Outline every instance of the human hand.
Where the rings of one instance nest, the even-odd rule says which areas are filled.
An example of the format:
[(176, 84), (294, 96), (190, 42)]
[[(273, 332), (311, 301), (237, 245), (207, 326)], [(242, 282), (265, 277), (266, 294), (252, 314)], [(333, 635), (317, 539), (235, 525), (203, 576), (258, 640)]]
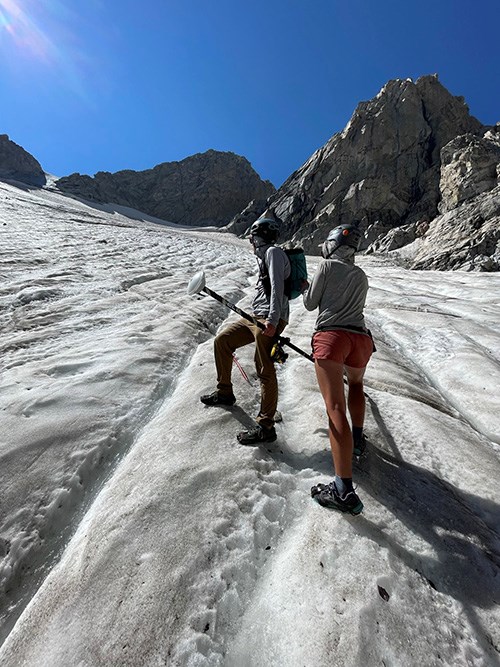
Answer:
[(263, 335), (270, 337), (274, 337), (276, 334), (276, 327), (270, 323), (266, 321), (265, 324), (265, 328), (263, 331)]
[(307, 280), (303, 280), (301, 284), (301, 292), (303, 293), (308, 290), (309, 286), (309, 282)]

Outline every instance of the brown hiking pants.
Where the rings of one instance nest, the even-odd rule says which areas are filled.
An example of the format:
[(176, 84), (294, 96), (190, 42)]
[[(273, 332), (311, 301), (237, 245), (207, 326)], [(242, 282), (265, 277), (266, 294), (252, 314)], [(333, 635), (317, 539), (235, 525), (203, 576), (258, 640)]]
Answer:
[[(271, 428), (274, 424), (274, 416), (277, 408), (278, 396), (278, 388), (275, 368), (270, 356), (275, 340), (268, 336), (264, 336), (262, 330), (256, 325), (247, 320), (242, 318), (221, 331), (216, 337), (214, 343), (214, 350), (217, 373), (217, 391), (223, 395), (229, 395), (233, 393), (231, 378), (233, 362), (232, 353), (237, 349), (255, 341), (256, 346), (254, 360), (257, 373), (261, 386), (261, 402), (259, 414), (256, 419), (257, 423), (265, 428)], [(277, 329), (277, 335), (281, 333), (287, 324), (284, 320), (280, 320)]]

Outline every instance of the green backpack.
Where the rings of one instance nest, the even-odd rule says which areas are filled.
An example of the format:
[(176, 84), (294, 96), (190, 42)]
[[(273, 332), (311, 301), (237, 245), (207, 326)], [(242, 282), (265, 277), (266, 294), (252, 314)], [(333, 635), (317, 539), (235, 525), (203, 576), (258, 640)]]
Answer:
[(302, 294), (302, 285), (303, 281), (307, 280), (307, 270), (305, 254), (303, 248), (282, 248), (287, 255), (291, 266), (291, 271), (290, 275), (285, 281), (285, 295), (292, 300), (296, 298)]
[[(291, 268), (290, 276), (285, 279), (284, 292), (288, 299), (293, 300), (302, 294), (302, 282), (307, 279), (307, 270), (305, 254), (302, 248), (290, 248), (278, 246), (283, 250), (289, 259)], [(269, 276), (267, 272), (267, 266), (264, 261), (265, 272), (263, 271), (260, 275), (266, 292), (269, 296), (271, 290)]]

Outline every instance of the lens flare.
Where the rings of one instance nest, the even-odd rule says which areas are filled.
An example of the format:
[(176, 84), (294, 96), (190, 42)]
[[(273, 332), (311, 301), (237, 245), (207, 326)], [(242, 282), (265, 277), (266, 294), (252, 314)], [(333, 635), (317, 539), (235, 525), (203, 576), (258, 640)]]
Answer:
[(42, 79), (55, 78), (59, 89), (64, 89), (89, 102), (89, 96), (85, 89), (86, 69), (92, 68), (92, 58), (84, 54), (79, 45), (78, 35), (71, 26), (78, 26), (78, 18), (67, 3), (63, 3), (58, 0), (47, 0), (43, 3), (38, 0), (0, 0), (0, 60), (6, 65), (10, 64), (11, 68), (17, 75), (22, 68), (27, 66), (26, 75), (42, 75)]
[(53, 56), (54, 48), (49, 38), (37, 24), (25, 9), (21, 6), (21, 2), (14, 0), (0, 0), (0, 30), (8, 33), (11, 39), (17, 47), (23, 51), (26, 55), (31, 54), (39, 59), (49, 62)]

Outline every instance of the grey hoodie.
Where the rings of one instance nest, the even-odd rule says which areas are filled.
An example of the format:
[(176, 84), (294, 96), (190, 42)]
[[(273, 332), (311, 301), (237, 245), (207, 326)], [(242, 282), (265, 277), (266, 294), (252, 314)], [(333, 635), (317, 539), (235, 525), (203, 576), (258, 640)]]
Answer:
[(315, 331), (341, 329), (365, 329), (365, 323), (363, 314), (368, 288), (368, 281), (366, 275), (362, 269), (354, 265), (353, 258), (340, 256), (335, 254), (331, 258), (321, 260), (310, 286), (303, 298), (305, 308), (310, 311), (319, 307), (319, 312), (315, 326)]
[[(284, 294), (284, 280), (290, 276), (291, 269), (289, 260), (283, 249), (269, 244), (265, 244), (254, 249), (259, 267), (259, 277), (256, 287), (256, 293), (252, 305), (254, 315), (267, 321), (276, 327), (281, 319), (288, 322), (289, 316), (289, 300)], [(262, 279), (262, 274), (269, 274), (271, 292), (268, 297)]]

